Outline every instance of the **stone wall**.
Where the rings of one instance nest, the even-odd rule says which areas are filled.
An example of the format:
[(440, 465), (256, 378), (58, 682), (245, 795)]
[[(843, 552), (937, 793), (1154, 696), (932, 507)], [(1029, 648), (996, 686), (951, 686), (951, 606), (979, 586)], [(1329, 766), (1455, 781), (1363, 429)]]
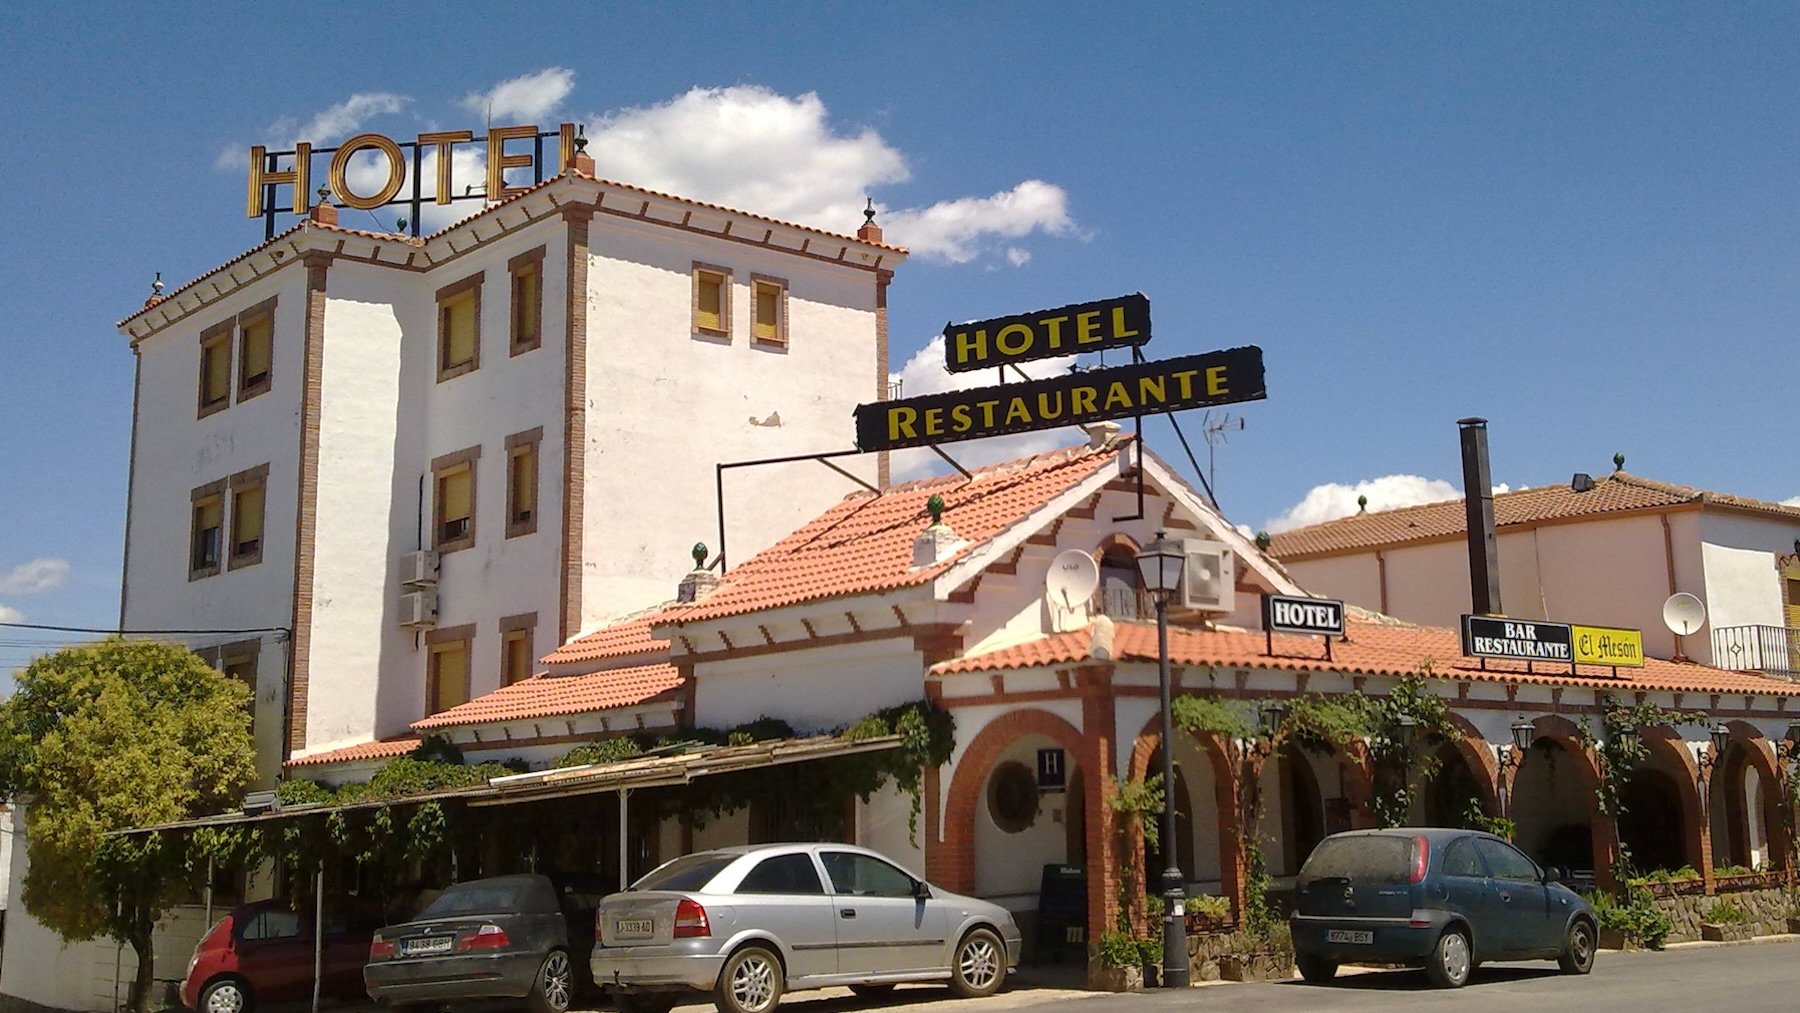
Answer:
[(1668, 937), (1668, 942), (1686, 942), (1700, 939), (1700, 924), (1707, 910), (1718, 900), (1727, 899), (1747, 913), (1756, 935), (1785, 934), (1788, 902), (1781, 888), (1766, 887), (1735, 891), (1712, 896), (1697, 894), (1656, 897), (1653, 901), (1656, 907), (1670, 918), (1673, 926)]
[(1285, 924), (1276, 927), (1267, 938), (1243, 930), (1190, 933), (1187, 937), (1191, 981), (1214, 981), (1226, 977), (1225, 957), (1260, 957), (1245, 961), (1250, 977), (1236, 980), (1259, 980), (1291, 977), (1293, 968), (1292, 945)]

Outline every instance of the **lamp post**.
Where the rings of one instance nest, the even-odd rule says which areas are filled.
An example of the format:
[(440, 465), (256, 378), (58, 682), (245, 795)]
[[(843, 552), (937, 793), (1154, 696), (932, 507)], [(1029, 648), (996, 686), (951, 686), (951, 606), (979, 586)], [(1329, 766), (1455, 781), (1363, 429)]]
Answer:
[(1710, 821), (1710, 795), (1712, 775), (1724, 760), (1725, 751), (1730, 743), (1730, 730), (1721, 724), (1716, 724), (1707, 731), (1712, 748), (1700, 757), (1698, 765), (1700, 777), (1700, 795), (1703, 820)]
[(1161, 839), (1165, 867), (1162, 876), (1164, 898), (1162, 984), (1170, 988), (1186, 988), (1189, 984), (1189, 963), (1185, 936), (1184, 877), (1178, 865), (1176, 833), (1173, 760), (1173, 741), (1167, 618), (1168, 599), (1181, 590), (1186, 553), (1181, 545), (1167, 541), (1159, 530), (1154, 541), (1135, 556), (1144, 589), (1153, 597), (1157, 617), (1160, 707), (1164, 803)]
[(1501, 745), (1499, 752), (1501, 817), (1511, 819), (1511, 782), (1524, 761), (1525, 754), (1533, 740), (1535, 726), (1521, 717), (1509, 727), (1512, 743)]

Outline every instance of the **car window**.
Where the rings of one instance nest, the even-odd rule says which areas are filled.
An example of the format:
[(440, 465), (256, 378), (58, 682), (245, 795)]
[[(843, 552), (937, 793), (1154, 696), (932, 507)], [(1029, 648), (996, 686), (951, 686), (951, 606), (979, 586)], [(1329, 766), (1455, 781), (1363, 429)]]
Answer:
[(479, 913), (553, 913), (559, 910), (549, 882), (537, 876), (494, 880), (480, 880), (451, 885), (422, 911), (420, 917), (438, 917)]
[(802, 853), (776, 856), (764, 860), (751, 870), (736, 889), (739, 894), (822, 895), (825, 891), (809, 855)]
[(1409, 836), (1378, 834), (1356, 834), (1329, 838), (1318, 845), (1301, 869), (1301, 876), (1309, 879), (1342, 878), (1363, 884), (1402, 884), (1410, 881), (1414, 840)]
[(1454, 841), (1447, 845), (1442, 858), (1441, 873), (1447, 876), (1482, 878), (1486, 875), (1477, 856), (1472, 838), (1462, 838)]
[(241, 938), (247, 940), (268, 940), (298, 938), (301, 934), (302, 920), (299, 912), (285, 909), (264, 909), (246, 924)]
[(1510, 846), (1499, 841), (1482, 838), (1477, 840), (1477, 845), (1491, 873), (1495, 878), (1534, 882), (1540, 880), (1541, 876), (1535, 864), (1528, 858)]
[(739, 855), (708, 852), (680, 857), (662, 865), (633, 884), (632, 890), (700, 891)]
[(821, 856), (835, 893), (862, 896), (887, 897), (910, 897), (914, 895), (915, 883), (912, 877), (886, 862), (861, 854), (842, 852), (823, 852)]

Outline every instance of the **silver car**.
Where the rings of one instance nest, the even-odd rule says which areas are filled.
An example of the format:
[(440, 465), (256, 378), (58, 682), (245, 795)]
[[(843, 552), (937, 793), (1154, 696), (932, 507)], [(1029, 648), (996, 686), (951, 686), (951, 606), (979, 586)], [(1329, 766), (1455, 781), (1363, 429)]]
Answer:
[(1021, 935), (1008, 910), (988, 902), (937, 891), (874, 851), (841, 844), (784, 844), (736, 847), (690, 854), (662, 865), (627, 890), (604, 898), (597, 912), (597, 941), (590, 961), (595, 983), (611, 989), (622, 1013), (665, 1013), (687, 991), (710, 992), (720, 1013), (770, 1013), (786, 992), (843, 985), (864, 996), (885, 993), (901, 982), (946, 981), (957, 996), (980, 996), (996, 993), (1020, 957)]

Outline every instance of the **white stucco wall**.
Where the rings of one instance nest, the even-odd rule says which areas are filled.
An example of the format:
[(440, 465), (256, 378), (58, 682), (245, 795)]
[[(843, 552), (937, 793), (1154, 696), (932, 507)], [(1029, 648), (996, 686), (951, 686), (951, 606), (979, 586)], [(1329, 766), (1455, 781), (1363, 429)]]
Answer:
[[(1035, 910), (1042, 881), (1043, 865), (1068, 862), (1068, 807), (1082, 803), (1065, 792), (1040, 792), (1036, 816), (1026, 828), (1009, 834), (994, 820), (989, 797), (992, 773), (1005, 763), (1016, 762), (1035, 773), (1037, 750), (1060, 747), (1052, 738), (1036, 734), (1019, 737), (994, 762), (983, 782), (974, 815), (975, 876), (975, 896), (1018, 910)], [(1076, 777), (1076, 757), (1069, 757), (1069, 777)], [(1083, 771), (1081, 776), (1093, 776), (1092, 772)]]
[[(1709, 511), (1700, 518), (1701, 549), (1705, 572), (1705, 595), (1710, 630), (1749, 625), (1783, 626), (1781, 575), (1775, 564), (1776, 554), (1793, 554), (1800, 535), (1800, 523), (1746, 514)], [(1697, 646), (1710, 637), (1694, 637)]]
[(766, 716), (782, 718), (804, 736), (843, 727), (877, 710), (918, 700), (924, 695), (924, 660), (906, 637), (877, 640), (697, 664), (694, 723), (699, 727), (728, 728)]
[[(590, 236), (586, 519), (584, 523), (584, 628), (672, 597), (680, 577), (693, 567), (689, 549), (697, 541), (719, 551), (714, 464), (853, 448), (853, 407), (876, 398), (876, 284), (873, 273), (601, 215), (595, 219)], [(729, 471), (725, 482), (728, 559), (740, 563), (859, 487), (815, 462)], [(692, 265), (696, 260), (732, 270), (731, 340), (696, 335), (692, 328)], [(751, 274), (788, 280), (789, 345), (784, 350), (758, 346), (750, 341)], [(873, 482), (877, 458), (867, 455), (833, 462)], [(773, 415), (780, 425), (755, 425)]]

